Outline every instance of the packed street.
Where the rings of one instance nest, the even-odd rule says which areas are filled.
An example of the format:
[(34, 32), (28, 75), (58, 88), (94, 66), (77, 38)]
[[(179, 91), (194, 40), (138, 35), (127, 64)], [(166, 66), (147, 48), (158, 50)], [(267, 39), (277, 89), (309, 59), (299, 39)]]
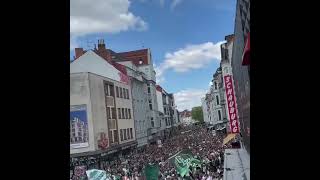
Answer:
[[(183, 179), (175, 169), (174, 165), (168, 160), (180, 151), (186, 149), (190, 149), (195, 158), (196, 158), (202, 161), (201, 167), (193, 169), (191, 171), (188, 175), (183, 178), (188, 179), (221, 179), (223, 174), (223, 158), (224, 149), (231, 147), (230, 143), (222, 145), (225, 134), (218, 134), (214, 136), (213, 132), (207, 129), (207, 127), (198, 125), (192, 125), (188, 126), (182, 127), (177, 135), (161, 143), (163, 145), (159, 146), (158, 144), (148, 145), (145, 149), (140, 151), (136, 150), (131, 151), (122, 157), (115, 160), (103, 163), (103, 167), (99, 168), (104, 170), (109, 174), (115, 177), (120, 177), (126, 179), (144, 179), (143, 174), (144, 167), (148, 164), (158, 164), (160, 169), (159, 175), (158, 179)], [(87, 162), (82, 163), (87, 165)]]

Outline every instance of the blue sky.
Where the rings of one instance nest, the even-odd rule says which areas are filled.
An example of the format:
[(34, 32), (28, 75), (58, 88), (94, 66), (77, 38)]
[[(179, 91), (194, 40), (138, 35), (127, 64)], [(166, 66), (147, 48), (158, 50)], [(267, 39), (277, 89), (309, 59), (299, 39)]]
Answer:
[(158, 83), (168, 92), (175, 93), (176, 105), (177, 103), (179, 111), (185, 108), (189, 109), (193, 106), (200, 105), (200, 99), (209, 88), (209, 83), (215, 70), (219, 65), (220, 53), (220, 49), (219, 45), (224, 41), (225, 36), (233, 33), (234, 29), (234, 24), (236, 0), (130, 0), (96, 0), (94, 4), (92, 0), (71, 0), (71, 44), (70, 59), (74, 54), (73, 47), (79, 47), (90, 48), (87, 42), (96, 43), (98, 38), (104, 38), (107, 47), (117, 52), (134, 50), (143, 48), (150, 48), (152, 53), (153, 62), (156, 66), (157, 76)]

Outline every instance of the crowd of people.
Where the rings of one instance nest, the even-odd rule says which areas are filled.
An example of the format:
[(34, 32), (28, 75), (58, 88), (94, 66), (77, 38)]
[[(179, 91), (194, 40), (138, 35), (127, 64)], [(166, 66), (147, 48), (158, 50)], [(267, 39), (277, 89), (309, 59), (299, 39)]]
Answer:
[(149, 145), (144, 149), (140, 151), (136, 150), (131, 151), (127, 155), (120, 157), (116, 160), (104, 162), (103, 167), (99, 167), (104, 170), (109, 174), (126, 179), (144, 179), (143, 172), (145, 165), (150, 164), (158, 164), (160, 172), (158, 179), (182, 179), (182, 177), (176, 171), (174, 166), (169, 159), (182, 150), (187, 149), (191, 151), (194, 157), (202, 161), (201, 169), (200, 167), (194, 169), (190, 169), (190, 173), (183, 177), (183, 179), (194, 179), (207, 180), (221, 179), (223, 175), (224, 148), (230, 148), (230, 144), (222, 145), (223, 139), (226, 135), (224, 134), (214, 134), (205, 127), (192, 125), (194, 126), (191, 126), (182, 127), (176, 135), (168, 139), (163, 141), (161, 147), (157, 144)]

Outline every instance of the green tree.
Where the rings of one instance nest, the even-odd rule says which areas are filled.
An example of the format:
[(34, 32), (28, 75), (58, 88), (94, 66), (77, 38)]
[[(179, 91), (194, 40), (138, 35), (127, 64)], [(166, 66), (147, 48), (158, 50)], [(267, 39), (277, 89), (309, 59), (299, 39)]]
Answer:
[(202, 107), (200, 106), (196, 107), (193, 107), (191, 112), (192, 118), (193, 119), (199, 122), (203, 122), (203, 114)]

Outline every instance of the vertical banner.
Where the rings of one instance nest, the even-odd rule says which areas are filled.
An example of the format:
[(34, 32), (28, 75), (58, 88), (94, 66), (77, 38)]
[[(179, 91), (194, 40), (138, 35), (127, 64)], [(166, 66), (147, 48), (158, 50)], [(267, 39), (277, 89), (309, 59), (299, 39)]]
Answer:
[(88, 131), (87, 110), (86, 105), (73, 105), (75, 106), (70, 106), (70, 147), (71, 149), (88, 147), (89, 146), (88, 137), (89, 136)]
[(224, 77), (225, 88), (226, 92), (227, 104), (228, 109), (230, 126), (232, 134), (233, 133), (239, 133), (239, 123), (238, 119), (237, 110), (235, 99), (233, 84), (232, 77), (231, 75), (227, 75), (225, 76)]

